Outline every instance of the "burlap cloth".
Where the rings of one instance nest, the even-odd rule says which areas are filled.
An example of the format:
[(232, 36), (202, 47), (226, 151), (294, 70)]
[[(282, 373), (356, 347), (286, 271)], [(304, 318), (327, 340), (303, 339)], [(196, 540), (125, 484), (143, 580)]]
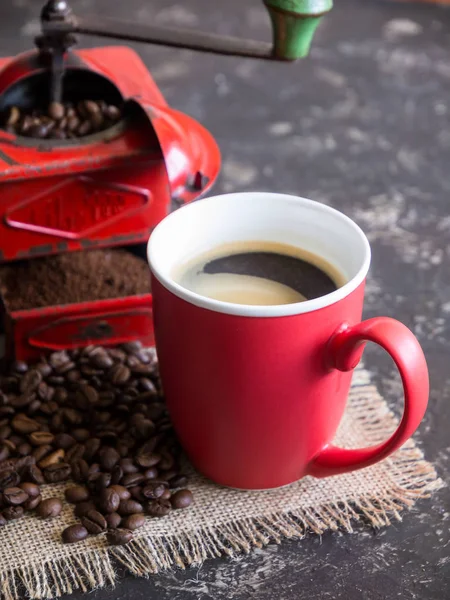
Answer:
[[(221, 488), (194, 474), (190, 486), (195, 495), (195, 504), (185, 511), (176, 511), (162, 519), (148, 519), (145, 527), (138, 532), (134, 541), (126, 547), (108, 548), (100, 535), (74, 545), (63, 545), (60, 540), (61, 529), (75, 522), (71, 507), (66, 507), (61, 517), (51, 521), (43, 521), (27, 516), (23, 520), (11, 523), (0, 530), (0, 590), (5, 600), (14, 600), (25, 595), (35, 598), (51, 598), (79, 589), (86, 590), (115, 583), (115, 568), (119, 563), (136, 576), (150, 575), (161, 570), (197, 564), (211, 557), (230, 556), (288, 538), (301, 538), (309, 532), (319, 534), (340, 528), (351, 533), (353, 522), (359, 519), (374, 527), (389, 525), (392, 519), (401, 519), (401, 510), (411, 507), (418, 498), (426, 496), (442, 485), (431, 465), (424, 460), (421, 452), (411, 440), (391, 458), (368, 469), (323, 480), (308, 478), (286, 488), (262, 492), (244, 492)], [(346, 413), (335, 442), (346, 447), (359, 447), (383, 441), (395, 427), (396, 420), (370, 380), (369, 373), (360, 367), (355, 373)], [(64, 485), (44, 487), (44, 496), (63, 495)]]

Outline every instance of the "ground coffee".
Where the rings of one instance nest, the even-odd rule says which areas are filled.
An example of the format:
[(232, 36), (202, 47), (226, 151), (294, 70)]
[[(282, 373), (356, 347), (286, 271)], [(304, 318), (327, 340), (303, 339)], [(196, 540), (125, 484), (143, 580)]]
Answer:
[(7, 308), (12, 311), (130, 296), (150, 293), (150, 277), (148, 265), (145, 260), (125, 250), (113, 249), (82, 251), (22, 261), (0, 267), (0, 290)]

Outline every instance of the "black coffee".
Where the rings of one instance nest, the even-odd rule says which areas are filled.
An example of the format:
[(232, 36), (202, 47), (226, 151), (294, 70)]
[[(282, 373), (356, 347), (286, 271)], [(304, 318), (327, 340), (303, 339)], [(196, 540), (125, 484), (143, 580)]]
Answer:
[(174, 275), (177, 282), (187, 289), (200, 295), (224, 302), (251, 305), (275, 305), (296, 303), (321, 297), (334, 291), (345, 283), (343, 276), (331, 265), (320, 257), (288, 245), (262, 242), (240, 242), (217, 248), (196, 258), (179, 268)]

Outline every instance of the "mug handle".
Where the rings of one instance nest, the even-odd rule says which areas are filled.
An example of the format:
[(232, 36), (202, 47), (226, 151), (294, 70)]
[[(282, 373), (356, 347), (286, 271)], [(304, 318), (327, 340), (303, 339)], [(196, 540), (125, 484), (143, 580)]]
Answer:
[(328, 357), (331, 367), (343, 371), (350, 371), (356, 367), (362, 355), (366, 341), (376, 342), (389, 353), (398, 367), (404, 388), (404, 413), (397, 429), (388, 440), (378, 445), (357, 449), (344, 449), (329, 444), (314, 458), (309, 467), (308, 474), (318, 478), (340, 474), (367, 467), (382, 460), (399, 448), (410, 438), (419, 425), (425, 413), (428, 401), (429, 387), (428, 370), (423, 352), (414, 334), (404, 325), (398, 321), (384, 316), (367, 320), (353, 326), (344, 325), (332, 336), (328, 349)]

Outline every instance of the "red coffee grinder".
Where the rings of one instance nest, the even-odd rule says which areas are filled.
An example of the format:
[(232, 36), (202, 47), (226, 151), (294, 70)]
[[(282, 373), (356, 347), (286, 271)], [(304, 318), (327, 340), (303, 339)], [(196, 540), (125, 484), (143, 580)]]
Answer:
[[(333, 0), (265, 0), (274, 31), (272, 44), (188, 30), (126, 23), (118, 20), (74, 15), (66, 0), (49, 0), (41, 12), (42, 33), (36, 41), (37, 49), (12, 58), (0, 59), (0, 112), (16, 107), (25, 109), (55, 101), (105, 100), (123, 108), (121, 120), (102, 132), (76, 139), (56, 140), (37, 140), (0, 129), (0, 263), (34, 258), (51, 254), (117, 246), (126, 247), (146, 242), (154, 226), (172, 210), (199, 197), (210, 189), (220, 170), (220, 152), (213, 137), (195, 120), (169, 107), (140, 58), (129, 47), (104, 47), (87, 50), (73, 50), (76, 40), (73, 34), (86, 34), (221, 54), (271, 60), (292, 61), (307, 54), (315, 30), (323, 15), (331, 9)], [(108, 346), (137, 338), (148, 345), (153, 343), (151, 301), (149, 294), (11, 312), (2, 302), (2, 315), (7, 357), (25, 360), (36, 358), (44, 352), (99, 343)]]

